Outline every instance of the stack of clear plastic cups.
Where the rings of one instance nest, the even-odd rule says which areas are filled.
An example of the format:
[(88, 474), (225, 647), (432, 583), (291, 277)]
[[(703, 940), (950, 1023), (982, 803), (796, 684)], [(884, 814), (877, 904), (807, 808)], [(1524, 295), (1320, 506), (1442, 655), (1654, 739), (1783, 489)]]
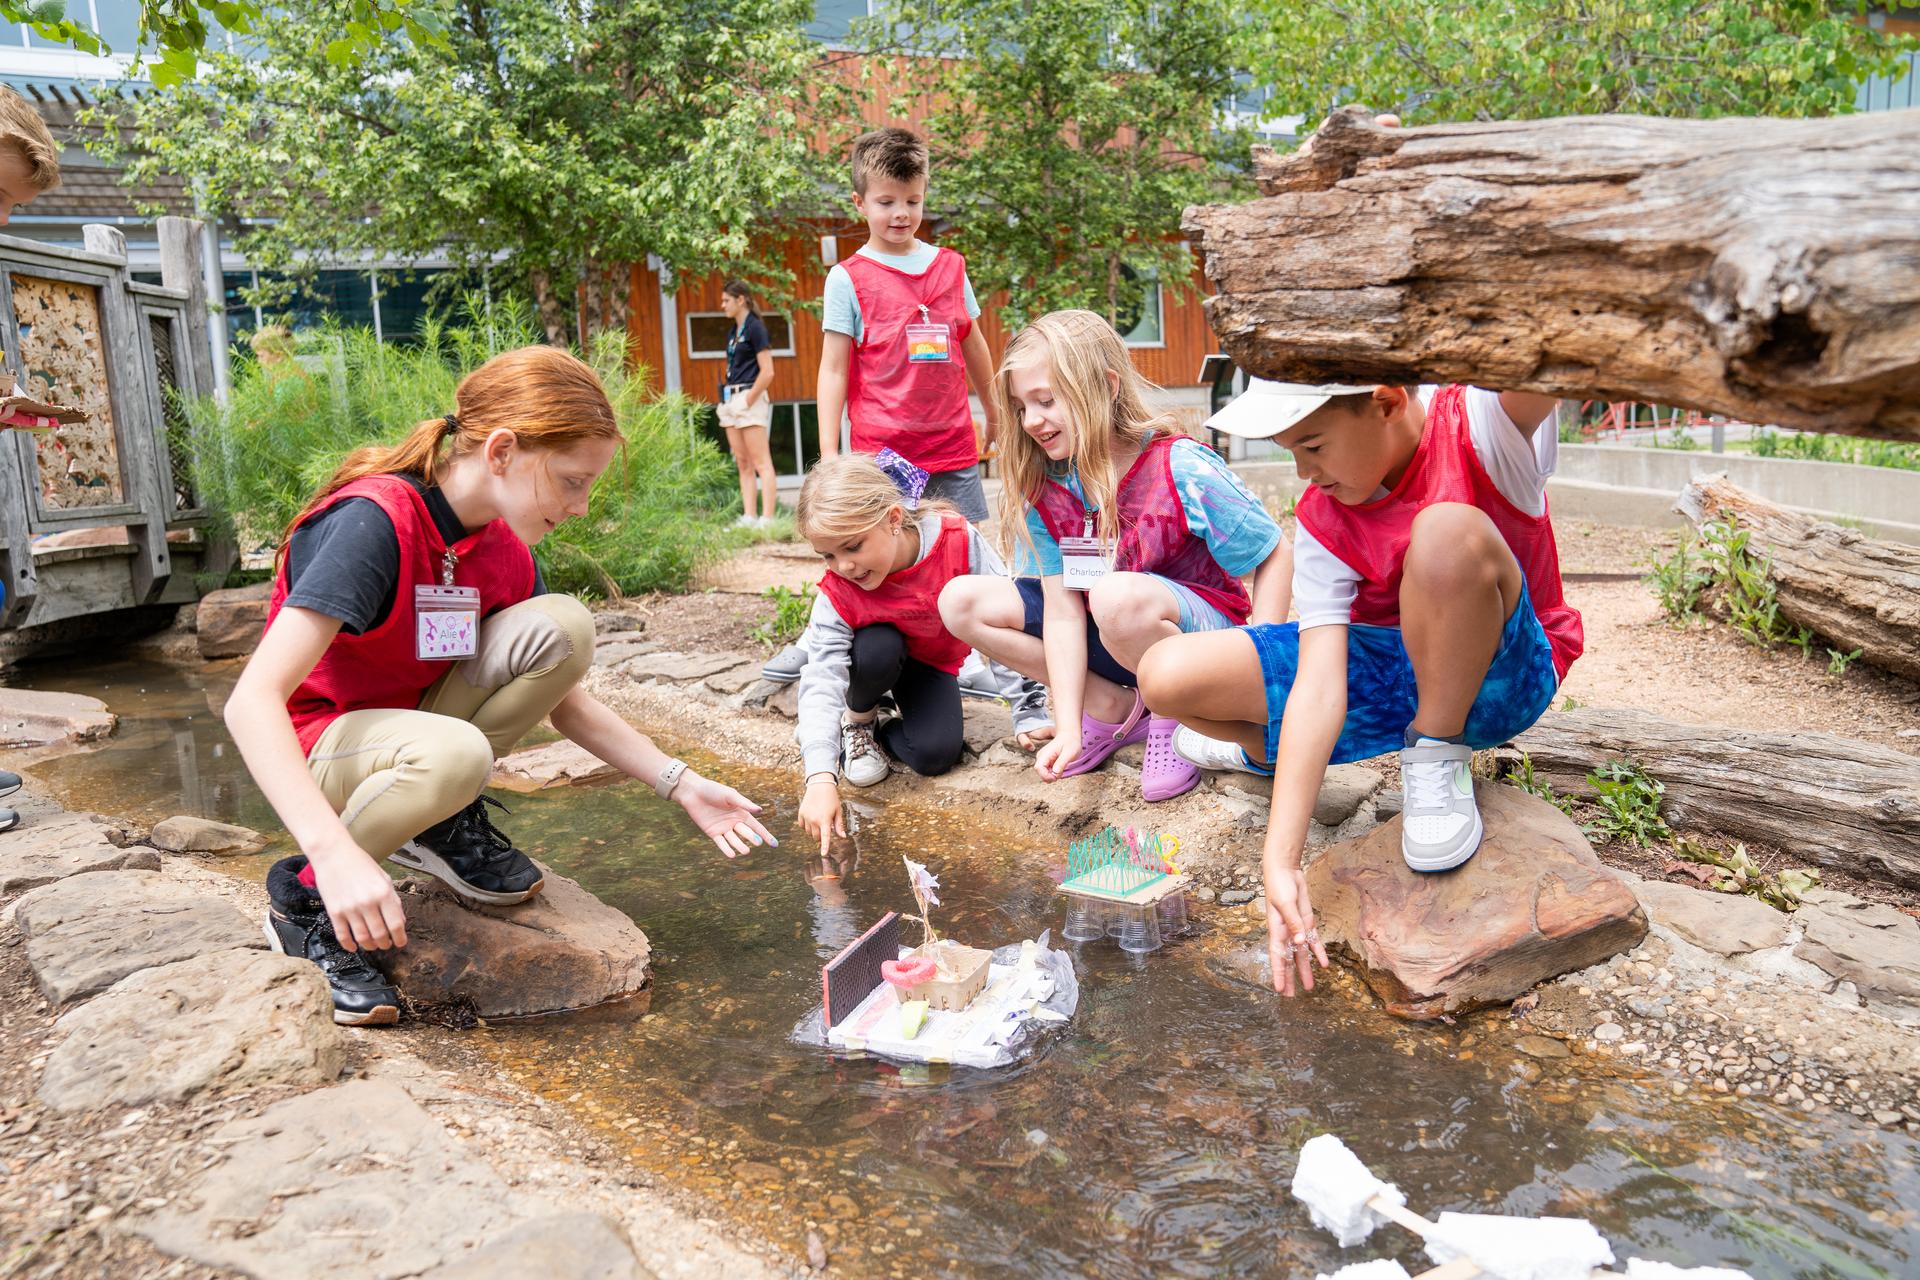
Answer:
[(1177, 936), (1185, 932), (1188, 926), (1188, 905), (1184, 890), (1178, 890), (1162, 898), (1158, 904), (1159, 925), (1163, 937)]
[(1107, 935), (1108, 911), (1106, 904), (1087, 898), (1069, 897), (1063, 934), (1066, 939), (1076, 942), (1098, 941)]
[(1118, 943), (1122, 950), (1134, 953), (1146, 953), (1159, 949), (1163, 943), (1157, 906), (1151, 905), (1126, 908), (1121, 914)]

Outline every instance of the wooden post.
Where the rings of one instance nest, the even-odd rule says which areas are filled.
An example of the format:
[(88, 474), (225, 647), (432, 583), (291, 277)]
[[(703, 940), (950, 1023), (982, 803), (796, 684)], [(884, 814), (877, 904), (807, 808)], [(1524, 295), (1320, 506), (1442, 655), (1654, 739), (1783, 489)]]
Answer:
[(1671, 405), (1808, 429), (1920, 441), (1920, 111), (1805, 120), (1590, 117), (1384, 129), (1360, 108), (1342, 108), (1315, 134), (1311, 148), (1285, 155), (1255, 147), (1253, 169), (1265, 197), (1242, 205), (1189, 208), (1183, 225), (1200, 242), (1216, 294), (1205, 302), (1209, 319), (1235, 363), (1257, 376), (1305, 382), (1470, 381), (1503, 389)]
[(111, 399), (118, 422), (117, 441), (120, 466), (128, 500), (138, 506), (140, 515), (127, 523), (133, 553), (129, 562), (134, 602), (143, 603), (157, 598), (166, 587), (173, 568), (166, 538), (168, 520), (173, 510), (173, 496), (162, 481), (165, 469), (158, 459), (165, 456), (164, 422), (156, 419), (148, 385), (154, 375), (143, 355), (145, 338), (139, 329), (140, 320), (127, 287), (126, 248), (123, 234), (113, 226), (90, 224), (83, 227), (84, 246), (90, 252), (119, 259), (113, 281), (100, 290), (102, 334)]
[(215, 392), (214, 355), (209, 334), (209, 297), (201, 250), (202, 226), (198, 220), (164, 215), (156, 223), (161, 261), (162, 284), (166, 287), (186, 291), (188, 298), (189, 349), (192, 390), (198, 396), (211, 395)]

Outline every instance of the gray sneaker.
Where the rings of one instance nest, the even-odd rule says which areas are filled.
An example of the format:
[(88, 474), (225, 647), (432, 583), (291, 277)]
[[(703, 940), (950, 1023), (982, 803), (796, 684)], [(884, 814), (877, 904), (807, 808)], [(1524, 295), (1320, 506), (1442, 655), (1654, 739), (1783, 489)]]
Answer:
[(1401, 845), (1406, 865), (1418, 872), (1442, 872), (1461, 866), (1476, 852), (1484, 831), (1475, 799), (1470, 769), (1471, 747), (1423, 738), (1400, 752), (1404, 799)]
[(766, 663), (762, 669), (762, 677), (772, 683), (789, 684), (798, 680), (808, 659), (808, 652), (800, 644), (794, 643), (787, 646)]

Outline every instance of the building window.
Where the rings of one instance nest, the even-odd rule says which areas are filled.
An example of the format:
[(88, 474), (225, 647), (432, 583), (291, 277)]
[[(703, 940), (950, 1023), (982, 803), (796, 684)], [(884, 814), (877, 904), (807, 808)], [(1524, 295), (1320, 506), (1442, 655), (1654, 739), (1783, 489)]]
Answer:
[[(1165, 345), (1164, 328), (1164, 301), (1157, 275), (1147, 278), (1143, 288), (1135, 298), (1123, 302), (1118, 312), (1115, 328), (1120, 332), (1126, 345), (1133, 347), (1160, 347)], [(1131, 269), (1122, 266), (1123, 277), (1131, 281), (1140, 278)]]
[[(727, 342), (736, 325), (721, 312), (692, 312), (686, 318), (688, 351), (691, 358), (726, 358)], [(795, 356), (791, 319), (783, 313), (763, 312), (761, 317), (767, 329), (772, 353), (777, 356)]]

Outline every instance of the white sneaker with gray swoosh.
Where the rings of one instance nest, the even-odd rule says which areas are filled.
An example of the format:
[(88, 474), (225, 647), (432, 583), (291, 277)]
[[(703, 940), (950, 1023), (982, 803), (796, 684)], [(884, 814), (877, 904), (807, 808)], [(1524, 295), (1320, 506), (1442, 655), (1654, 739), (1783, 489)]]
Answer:
[(1476, 804), (1470, 767), (1472, 748), (1424, 737), (1400, 752), (1404, 799), (1401, 842), (1404, 861), (1412, 870), (1430, 873), (1450, 870), (1464, 864), (1477, 850), (1483, 834), (1483, 823)]

